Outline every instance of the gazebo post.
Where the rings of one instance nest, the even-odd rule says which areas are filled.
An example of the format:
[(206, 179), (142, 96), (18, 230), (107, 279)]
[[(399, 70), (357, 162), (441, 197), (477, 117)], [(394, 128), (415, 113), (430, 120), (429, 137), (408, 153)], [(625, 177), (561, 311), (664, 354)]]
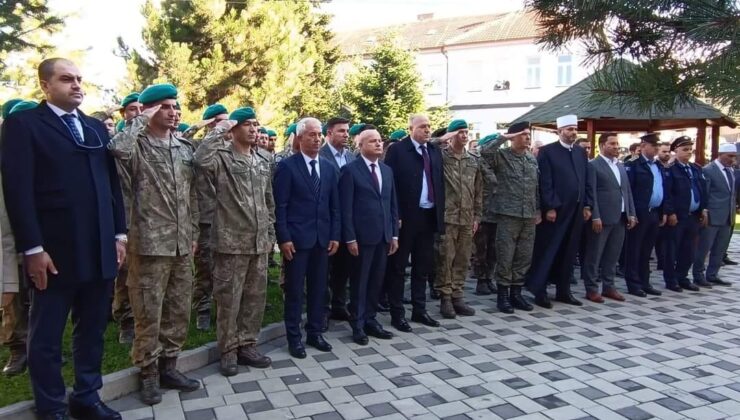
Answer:
[(712, 126), (711, 137), (711, 159), (713, 160), (717, 158), (718, 154), (719, 147), (719, 143), (720, 125), (718, 124)]
[(591, 146), (591, 150), (589, 154), (590, 159), (594, 157), (596, 148), (595, 127), (595, 121), (592, 119), (586, 119), (587, 129), (587, 139)]
[(706, 120), (700, 120), (697, 127), (697, 135), (695, 153), (695, 162), (701, 166), (705, 165), (706, 161), (705, 157), (706, 145), (705, 143), (706, 139)]

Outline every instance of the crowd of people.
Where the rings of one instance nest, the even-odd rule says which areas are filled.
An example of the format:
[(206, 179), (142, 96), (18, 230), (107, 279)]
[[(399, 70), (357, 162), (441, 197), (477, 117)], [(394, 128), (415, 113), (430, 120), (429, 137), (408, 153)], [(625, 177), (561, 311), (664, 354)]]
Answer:
[[(4, 373), (19, 374), (28, 366), (38, 414), (43, 418), (120, 419), (120, 415), (99, 400), (104, 333), (110, 312), (120, 327), (119, 341), (131, 344), (131, 362), (140, 369), (141, 400), (148, 405), (160, 403), (162, 387), (193, 392), (201, 384), (177, 370), (177, 358), (187, 338), (191, 310), (195, 310), (197, 329), (209, 329), (214, 305), (221, 374), (233, 377), (241, 365), (267, 369), (272, 361), (256, 348), (266, 302), (267, 274), (276, 244), (280, 250), (286, 338), (291, 357), (306, 358), (306, 345), (327, 353), (333, 347), (323, 336), (331, 319), (350, 323), (352, 340), (360, 346), (395, 336), (377, 317), (377, 312), (390, 312), (390, 326), (399, 333), (413, 333), (411, 322), (437, 328), (440, 324), (427, 304), (439, 300), (439, 316), (448, 319), (476, 314), (464, 296), (467, 273), (472, 270), (476, 295), (496, 295), (496, 307), (503, 313), (554, 307), (547, 286), (555, 284), (554, 302), (582, 306), (572, 291), (576, 261), (589, 302), (624, 301), (615, 279), (621, 272), (629, 294), (638, 297), (663, 293), (650, 283), (650, 259), (654, 251), (667, 289), (675, 293), (732, 284), (718, 275), (725, 258), (738, 206), (735, 144), (720, 144), (718, 157), (703, 168), (691, 162), (694, 142), (685, 135), (661, 144), (658, 133), (646, 133), (623, 164), (616, 132), (598, 136), (598, 155), (589, 161), (591, 143), (579, 141), (577, 115), (565, 115), (557, 119), (558, 142), (532, 145), (529, 122), (515, 123), (506, 131), (471, 141), (466, 120), (455, 120), (436, 133), (425, 115), (410, 115), (408, 130), (397, 130), (385, 139), (374, 125), (335, 117), (325, 123), (308, 116), (287, 127), (285, 150), (274, 154), (278, 133), (262, 126), (253, 108), (243, 107), (230, 111), (218, 103), (205, 109), (202, 121), (191, 126), (181, 124), (177, 87), (160, 83), (123, 98), (118, 127), (105, 111), (90, 118), (78, 109), (84, 97), (79, 69), (67, 59), (44, 59), (38, 70), (44, 102), (12, 101), (3, 105), (1, 202), (3, 339), (12, 352)], [(61, 369), (61, 338), (71, 312), (75, 385), (67, 403)], [(406, 273), (410, 266), (410, 299), (405, 299)]]

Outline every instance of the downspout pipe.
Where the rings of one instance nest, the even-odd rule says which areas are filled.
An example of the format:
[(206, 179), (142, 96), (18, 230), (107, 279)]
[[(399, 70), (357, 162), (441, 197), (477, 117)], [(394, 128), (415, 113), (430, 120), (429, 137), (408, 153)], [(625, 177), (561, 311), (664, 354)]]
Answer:
[(445, 104), (449, 103), (449, 59), (445, 45), (444, 44), (441, 48), (441, 53), (445, 58), (446, 63), (445, 74)]

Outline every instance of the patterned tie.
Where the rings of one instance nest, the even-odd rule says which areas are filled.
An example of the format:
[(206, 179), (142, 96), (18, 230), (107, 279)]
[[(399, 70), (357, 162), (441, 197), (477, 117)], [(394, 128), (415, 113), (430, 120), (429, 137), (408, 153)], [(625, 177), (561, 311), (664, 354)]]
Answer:
[(380, 192), (380, 185), (379, 181), (378, 176), (375, 169), (376, 168), (376, 164), (372, 163), (370, 165), (371, 169), (371, 173), (373, 180), (373, 182), (377, 192)]
[(84, 144), (84, 140), (75, 123), (75, 119), (78, 118), (73, 114), (68, 113), (61, 116), (66, 125), (67, 125), (77, 144), (82, 145)]
[(724, 170), (727, 178), (728, 184), (728, 186), (731, 192), (733, 190), (734, 180), (733, 174), (730, 168), (725, 167)]
[(431, 203), (435, 202), (434, 198), (435, 198), (433, 186), (431, 168), (431, 164), (429, 156), (425, 145), (420, 145), (423, 161), (423, 165), (425, 177), (427, 181), (428, 195), (427, 199)]
[(312, 181), (315, 195), (319, 196), (320, 186), (320, 179), (316, 170), (316, 166), (317, 162), (316, 160), (312, 160), (309, 162), (311, 166), (311, 172), (310, 176)]

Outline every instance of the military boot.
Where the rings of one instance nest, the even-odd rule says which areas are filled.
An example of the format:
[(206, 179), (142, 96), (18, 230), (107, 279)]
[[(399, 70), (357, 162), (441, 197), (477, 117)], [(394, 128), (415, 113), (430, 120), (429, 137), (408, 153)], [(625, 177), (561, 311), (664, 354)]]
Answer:
[(484, 279), (479, 279), (478, 278), (476, 287), (475, 294), (481, 296), (491, 295), (492, 293), (489, 287), (489, 284), (490, 280)]
[(486, 279), (489, 289), (492, 294), (496, 294), (497, 292), (497, 288), (495, 283), (490, 279)]
[(220, 373), (224, 376), (228, 377), (236, 375), (238, 372), (237, 357), (236, 350), (232, 350), (221, 355), (220, 364)]
[(3, 369), (3, 373), (6, 377), (10, 377), (15, 376), (21, 374), (26, 371), (27, 365), (27, 355), (25, 346), (21, 345), (22, 346), (13, 346), (9, 348), (10, 354), (7, 363)]
[(268, 357), (261, 354), (257, 349), (256, 345), (241, 346), (238, 351), (238, 356), (237, 360), (238, 364), (243, 365), (249, 366), (257, 368), (268, 368), (271, 364), (271, 359)]
[(198, 311), (197, 316), (196, 327), (198, 330), (205, 331), (209, 330), (211, 327), (211, 315), (210, 310), (206, 310), (202, 311)]
[(120, 344), (132, 344), (134, 336), (134, 319), (124, 319), (120, 321), (119, 330), (119, 336), (118, 340)]
[(441, 297), (440, 306), (440, 313), (443, 318), (449, 319), (453, 319), (456, 317), (456, 313), (452, 303), (452, 299), (450, 295), (446, 295)]
[(159, 384), (159, 374), (157, 370), (157, 366), (154, 362), (142, 368), (139, 375), (141, 388), (140, 393), (141, 400), (144, 404), (153, 405), (160, 403), (162, 399)]
[(190, 392), (199, 389), (200, 385), (199, 381), (187, 378), (185, 375), (176, 369), (177, 357), (160, 357), (159, 362), (159, 367), (160, 383), (162, 388), (176, 389), (180, 391)]
[(475, 310), (466, 303), (462, 297), (457, 298), (452, 298), (452, 305), (456, 314), (462, 316), (471, 316), (475, 315)]
[(510, 299), (509, 287), (498, 284), (497, 288), (498, 292), (497, 297), (497, 307), (499, 311), (503, 313), (510, 314), (514, 313), (514, 309), (511, 304)]
[(522, 286), (512, 286), (510, 292), (510, 301), (512, 306), (516, 309), (527, 311), (533, 310), (533, 306), (522, 296)]

